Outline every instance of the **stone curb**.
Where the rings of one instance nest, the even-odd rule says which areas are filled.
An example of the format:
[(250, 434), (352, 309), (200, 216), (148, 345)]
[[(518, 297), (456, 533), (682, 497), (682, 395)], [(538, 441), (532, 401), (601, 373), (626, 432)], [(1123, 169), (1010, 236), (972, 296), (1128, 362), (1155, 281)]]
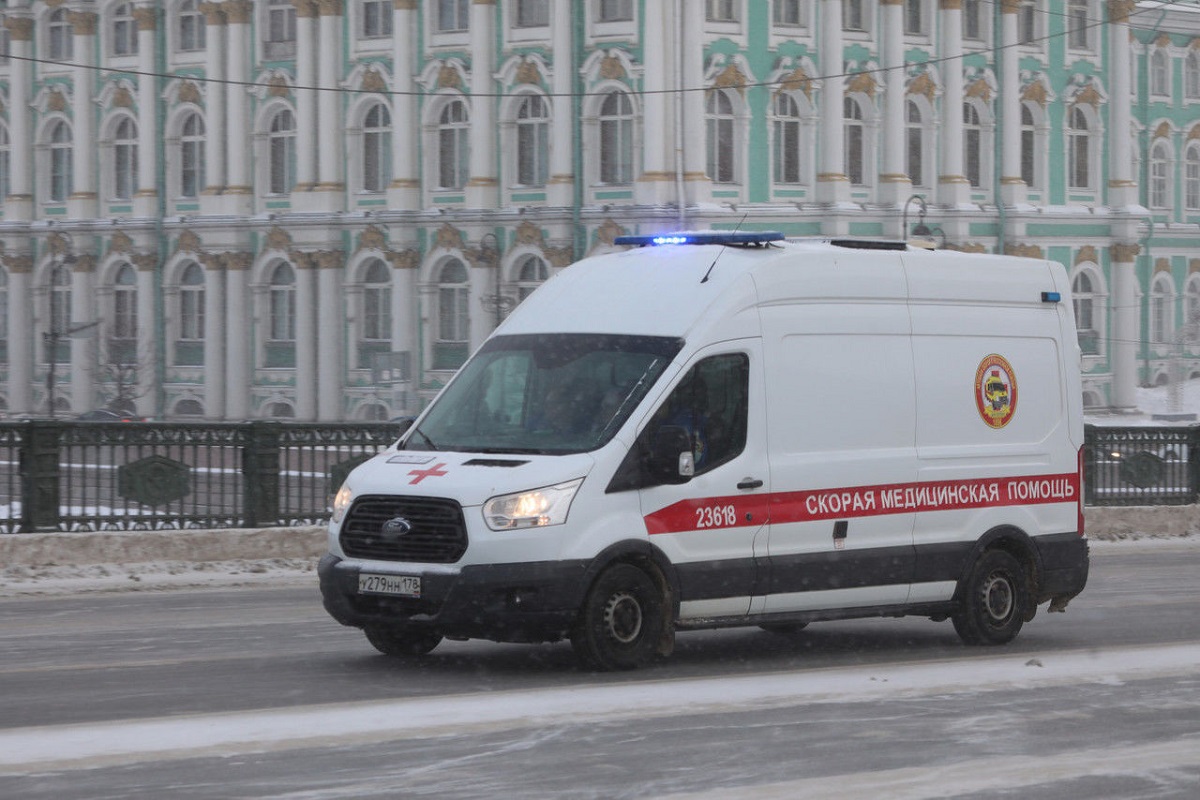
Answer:
[[(0, 535), (0, 566), (53, 566), (165, 561), (188, 562), (216, 562), (240, 560), (317, 559), (326, 549), (326, 530), (324, 526), (293, 528), (8, 534)], [(1120, 507), (1087, 508), (1085, 512), (1087, 532), (1090, 538), (1099, 540), (1144, 537), (1171, 537), (1200, 536), (1200, 505), (1184, 506)]]

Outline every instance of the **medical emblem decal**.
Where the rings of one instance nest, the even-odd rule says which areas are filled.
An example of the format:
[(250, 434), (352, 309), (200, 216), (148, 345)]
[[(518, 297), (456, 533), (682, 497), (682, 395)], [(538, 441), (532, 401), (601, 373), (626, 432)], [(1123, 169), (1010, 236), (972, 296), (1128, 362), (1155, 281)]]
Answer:
[(997, 354), (992, 354), (985, 357), (978, 367), (975, 378), (975, 399), (980, 416), (989, 427), (996, 429), (1002, 428), (1011, 421), (1017, 406), (1017, 381), (1011, 364), (1003, 357)]

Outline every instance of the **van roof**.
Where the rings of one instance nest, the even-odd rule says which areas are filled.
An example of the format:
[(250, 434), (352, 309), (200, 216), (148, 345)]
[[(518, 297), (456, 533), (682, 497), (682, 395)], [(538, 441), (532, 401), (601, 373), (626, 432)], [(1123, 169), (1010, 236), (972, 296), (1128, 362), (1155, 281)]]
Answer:
[(619, 333), (684, 337), (702, 322), (753, 310), (761, 303), (810, 298), (909, 298), (939, 302), (959, 298), (992, 304), (1041, 302), (1043, 292), (1059, 292), (1046, 261), (999, 256), (910, 248), (900, 241), (811, 237), (722, 244), (663, 244), (642, 246), (583, 259), (557, 273), (517, 307), (499, 329), (499, 333)]

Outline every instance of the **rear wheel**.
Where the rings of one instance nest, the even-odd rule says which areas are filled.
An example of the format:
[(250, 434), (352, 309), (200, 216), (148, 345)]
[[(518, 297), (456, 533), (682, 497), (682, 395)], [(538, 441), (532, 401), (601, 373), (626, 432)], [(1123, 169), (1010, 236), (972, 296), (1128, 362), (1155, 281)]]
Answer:
[(417, 628), (403, 628), (380, 626), (369, 626), (363, 629), (367, 639), (378, 651), (388, 656), (403, 657), (411, 657), (425, 655), (437, 647), (443, 637), (435, 631)]
[(964, 642), (971, 645), (1004, 644), (1015, 639), (1027, 617), (1031, 601), (1026, 573), (1020, 562), (1009, 553), (998, 550), (985, 552), (976, 563), (967, 579), (960, 588), (960, 608), (951, 617), (955, 630)]
[(664, 617), (662, 595), (654, 580), (643, 570), (630, 564), (615, 564), (601, 573), (588, 593), (570, 638), (576, 655), (586, 667), (606, 671), (634, 669), (650, 661), (659, 649), (667, 623)]

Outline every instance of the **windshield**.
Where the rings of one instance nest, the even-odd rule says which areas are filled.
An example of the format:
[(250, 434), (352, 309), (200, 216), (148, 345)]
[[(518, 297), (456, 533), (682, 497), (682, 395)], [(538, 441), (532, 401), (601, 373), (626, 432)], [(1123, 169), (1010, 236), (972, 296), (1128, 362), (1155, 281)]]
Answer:
[(400, 447), (411, 450), (444, 450), (496, 453), (573, 453), (594, 450), (610, 440), (683, 345), (682, 340), (668, 337), (586, 334), (541, 334), (496, 337), (488, 341), (440, 396), (417, 427), (411, 429)]

